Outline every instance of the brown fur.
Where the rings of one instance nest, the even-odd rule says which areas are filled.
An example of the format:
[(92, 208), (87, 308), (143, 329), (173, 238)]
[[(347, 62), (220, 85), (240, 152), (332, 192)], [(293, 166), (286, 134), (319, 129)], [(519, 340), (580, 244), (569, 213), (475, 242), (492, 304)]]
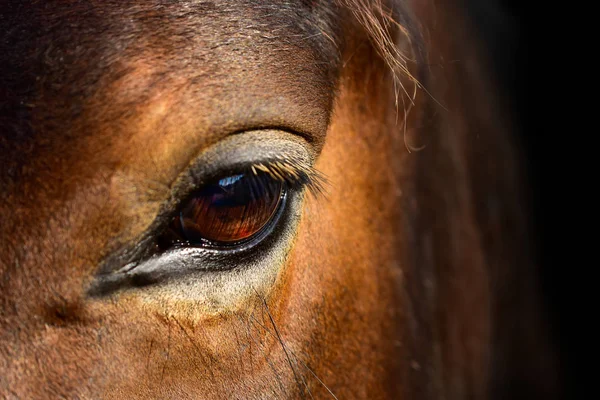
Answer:
[[(496, 101), (483, 54), (464, 11), (451, 1), (383, 2), (362, 0), (273, 2), (246, 0), (234, 3), (102, 1), (9, 2), (2, 20), (0, 130), (0, 216), (0, 394), (6, 398), (237, 398), (436, 399), (550, 397), (557, 391), (553, 353), (548, 346), (528, 240), (520, 163), (505, 109)], [(144, 233), (171, 192), (173, 182), (199, 152), (235, 133), (265, 128), (294, 131), (309, 142), (318, 168), (329, 180), (326, 198), (306, 198), (294, 246), (269, 294), (256, 293), (236, 308), (209, 315), (182, 299), (158, 302), (143, 297), (143, 289), (97, 299), (86, 292), (103, 260)]]

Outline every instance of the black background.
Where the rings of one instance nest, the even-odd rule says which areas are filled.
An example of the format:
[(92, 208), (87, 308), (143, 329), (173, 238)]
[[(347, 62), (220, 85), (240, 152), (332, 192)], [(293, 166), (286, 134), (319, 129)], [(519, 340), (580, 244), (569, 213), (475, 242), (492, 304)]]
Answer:
[(531, 213), (533, 224), (533, 239), (540, 268), (540, 279), (546, 312), (549, 318), (549, 332), (557, 350), (564, 389), (564, 398), (572, 398), (573, 358), (567, 347), (566, 300), (570, 295), (566, 286), (567, 276), (573, 272), (565, 267), (573, 264), (571, 241), (577, 241), (578, 230), (564, 228), (573, 224), (568, 220), (575, 217), (567, 211), (574, 205), (575, 190), (561, 176), (577, 174), (576, 168), (566, 155), (565, 146), (568, 136), (554, 135), (560, 112), (564, 112), (557, 100), (560, 96), (557, 91), (553, 93), (553, 87), (561, 86), (560, 79), (555, 84), (557, 76), (552, 76), (552, 54), (557, 48), (544, 50), (544, 43), (554, 43), (551, 34), (557, 26), (542, 28), (542, 18), (538, 9), (534, 9), (529, 2), (513, 0), (494, 1), (469, 0), (472, 16), (487, 44), (498, 79), (504, 90), (515, 117), (518, 137), (524, 154), (527, 178), (530, 187)]

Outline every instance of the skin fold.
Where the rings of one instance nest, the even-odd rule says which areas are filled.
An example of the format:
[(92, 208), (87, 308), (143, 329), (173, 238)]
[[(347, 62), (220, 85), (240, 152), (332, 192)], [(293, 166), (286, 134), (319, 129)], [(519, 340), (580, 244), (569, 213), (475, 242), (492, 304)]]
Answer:
[[(528, 243), (519, 154), (510, 132), (510, 117), (500, 101), (463, 7), (448, 1), (401, 2), (357, 1), (129, 1), (10, 2), (3, 13), (0, 121), (0, 397), (11, 399), (297, 399), (443, 399), (519, 397), (523, 381), (536, 399), (553, 397), (554, 355), (548, 345)], [(299, 190), (271, 239), (240, 256), (209, 259), (227, 272), (198, 271), (162, 282), (94, 293), (100, 275), (125, 268), (141, 238), (147, 238), (162, 211), (177, 204), (192, 165), (202, 160), (204, 172), (226, 167), (233, 158), (213, 154), (231, 154), (258, 162), (265, 157), (300, 158), (327, 178), (323, 195)]]

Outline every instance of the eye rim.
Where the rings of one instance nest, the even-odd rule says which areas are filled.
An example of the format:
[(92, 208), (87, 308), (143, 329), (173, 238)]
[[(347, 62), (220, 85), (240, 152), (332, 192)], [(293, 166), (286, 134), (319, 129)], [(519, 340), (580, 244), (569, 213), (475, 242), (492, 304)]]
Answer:
[[(88, 287), (88, 294), (93, 297), (107, 295), (119, 288), (110, 282), (119, 280), (118, 276), (133, 272), (154, 259), (181, 251), (192, 250), (194, 257), (197, 252), (205, 254), (210, 253), (216, 258), (230, 259), (236, 263), (256, 258), (256, 252), (263, 252), (263, 246), (270, 247), (269, 243), (277, 240), (281, 233), (289, 234), (287, 225), (298, 217), (290, 219), (289, 215), (296, 214), (305, 192), (309, 192), (317, 198), (325, 194), (329, 183), (326, 177), (314, 167), (315, 153), (313, 146), (302, 135), (276, 128), (260, 128), (231, 135), (200, 151), (179, 174), (177, 178), (168, 184), (170, 193), (168, 197), (161, 201), (152, 221), (143, 232), (131, 239), (120, 241), (118, 237), (98, 266), (92, 282)], [(242, 246), (238, 249), (219, 250), (199, 248), (175, 249), (162, 253), (156, 251), (156, 238), (168, 225), (173, 215), (187, 197), (199, 187), (220, 177), (273, 165), (284, 162), (295, 165), (298, 172), (297, 179), (287, 185), (286, 206), (281, 208), (284, 220), (272, 226), (275, 231), (255, 246)], [(227, 266), (219, 266), (214, 263), (212, 270), (216, 271), (229, 270)], [(182, 266), (183, 269), (192, 270), (193, 266)], [(253, 247), (260, 248), (254, 252)]]
[[(173, 243), (167, 248), (161, 249), (160, 253), (164, 253), (172, 250), (184, 248), (199, 248), (209, 250), (215, 250), (220, 252), (243, 251), (250, 249), (263, 240), (272, 233), (273, 229), (279, 222), (287, 204), (288, 193), (291, 189), (287, 183), (284, 181), (280, 182), (279, 198), (273, 211), (264, 225), (251, 235), (245, 238), (239, 240), (226, 242), (224, 241), (216, 241), (204, 238), (200, 238), (200, 243), (193, 243), (189, 240), (184, 240)], [(180, 214), (181, 210), (198, 192), (202, 187), (201, 185), (197, 190), (178, 204), (180, 204), (173, 213), (171, 218), (175, 218)], [(225, 178), (230, 176), (242, 174), (252, 174), (252, 172), (245, 171), (225, 175), (217, 180)], [(161, 238), (162, 234), (158, 234), (157, 241)], [(169, 230), (169, 225), (166, 225), (165, 230)]]
[[(306, 193), (315, 198), (326, 199), (330, 182), (315, 166), (317, 152), (313, 145), (300, 135), (276, 128), (262, 128), (229, 136), (199, 151), (168, 185), (169, 189), (168, 197), (157, 199), (158, 208), (153, 214), (153, 220), (134, 238), (120, 240), (118, 236), (98, 266), (92, 280), (85, 284), (86, 297), (92, 301), (104, 301), (114, 297), (134, 298), (158, 306), (173, 301), (194, 302), (195, 315), (208, 316), (230, 311), (244, 306), (250, 294), (258, 292), (266, 294), (272, 290), (288, 260), (298, 234)], [(202, 185), (220, 177), (241, 171), (283, 166), (292, 167), (293, 179), (284, 179), (287, 185), (285, 206), (279, 207), (277, 218), (257, 241), (234, 249), (174, 248), (164, 253), (155, 253), (156, 238), (169, 223), (172, 216), (187, 196)], [(274, 176), (281, 175), (282, 169), (276, 170)]]
[[(218, 308), (226, 308), (227, 303), (235, 302), (235, 298), (261, 287), (270, 287), (292, 248), (302, 212), (302, 205), (305, 194), (305, 190), (297, 190), (293, 187), (286, 194), (285, 207), (279, 207), (277, 221), (263, 231), (264, 236), (252, 243), (230, 249), (215, 249), (198, 247), (172, 248), (168, 251), (130, 262), (113, 271), (97, 274), (87, 287), (86, 294), (89, 298), (99, 300), (126, 293), (137, 293), (149, 301), (158, 301), (166, 294), (163, 290), (179, 292), (167, 296), (171, 301), (175, 298), (186, 301), (194, 300), (204, 304), (206, 296), (217, 296), (221, 299), (212, 305)], [(230, 298), (231, 291), (240, 292)], [(222, 291), (222, 285), (228, 289)]]

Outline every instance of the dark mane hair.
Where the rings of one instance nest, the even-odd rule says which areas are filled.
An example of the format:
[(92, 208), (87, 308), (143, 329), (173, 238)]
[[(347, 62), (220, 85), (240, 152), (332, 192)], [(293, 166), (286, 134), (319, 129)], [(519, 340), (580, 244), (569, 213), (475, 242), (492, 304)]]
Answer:
[[(408, 393), (426, 398), (559, 398), (561, 389), (556, 356), (549, 334), (531, 234), (527, 186), (522, 155), (510, 110), (498, 81), (495, 67), (485, 41), (478, 39), (477, 12), (499, 13), (493, 2), (474, 5), (470, 0), (440, 6), (435, 23), (421, 20), (404, 0), (383, 1), (339, 0), (342, 5), (349, 8), (371, 38), (374, 45), (398, 82), (412, 81), (421, 88), (416, 99), (404, 98), (405, 104), (415, 101), (425, 104), (424, 111), (411, 120), (421, 128), (417, 140), (425, 144), (423, 150), (411, 152), (411, 163), (415, 176), (404, 204), (410, 223), (404, 227), (407, 238), (403, 291), (408, 309), (410, 326), (404, 327), (404, 340), (413, 352), (405, 362)], [(485, 33), (493, 37), (497, 24)]]

